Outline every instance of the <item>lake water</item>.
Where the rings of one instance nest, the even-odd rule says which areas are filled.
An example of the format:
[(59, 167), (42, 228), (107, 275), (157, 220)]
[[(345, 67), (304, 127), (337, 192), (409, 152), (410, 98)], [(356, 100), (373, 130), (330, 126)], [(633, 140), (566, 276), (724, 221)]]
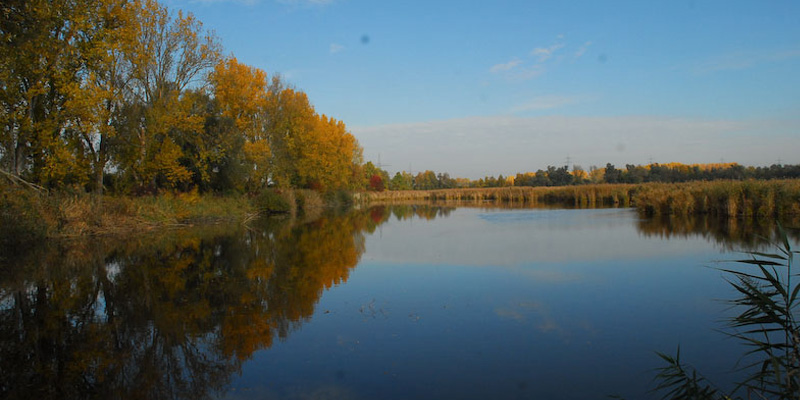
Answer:
[(730, 251), (753, 248), (769, 229), (703, 220), (643, 220), (630, 209), (518, 209), (418, 206), (384, 206), (303, 223), (267, 219), (246, 228), (218, 226), (117, 240), (105, 239), (57, 243), (6, 255), (0, 273), (0, 398), (434, 399), (588, 399), (619, 395), (629, 399), (652, 398), (654, 369), (663, 365), (655, 351), (673, 354), (679, 345), (682, 357), (725, 388), (739, 376), (733, 370), (743, 348), (717, 331), (730, 311), (722, 300), (735, 296), (715, 261), (742, 257)]

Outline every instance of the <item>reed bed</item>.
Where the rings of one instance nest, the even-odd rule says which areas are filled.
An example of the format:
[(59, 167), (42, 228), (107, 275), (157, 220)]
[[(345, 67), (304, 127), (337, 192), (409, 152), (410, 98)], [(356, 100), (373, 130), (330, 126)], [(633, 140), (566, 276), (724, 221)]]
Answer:
[(367, 203), (391, 203), (421, 201), (456, 203), (462, 202), (481, 203), (518, 204), (526, 206), (537, 205), (551, 205), (555, 204), (576, 207), (612, 207), (616, 206), (627, 207), (631, 204), (632, 191), (637, 185), (624, 185), (603, 184), (599, 185), (567, 186), (563, 187), (511, 187), (489, 188), (472, 188), (406, 191), (367, 192), (362, 197)]
[(609, 207), (636, 207), (643, 215), (710, 215), (724, 217), (772, 217), (800, 215), (800, 180), (703, 181), (682, 183), (606, 184), (553, 187), (517, 187), (448, 189), (421, 191), (398, 191), (368, 192), (361, 195), (362, 200), (371, 204), (407, 202), (488, 203), (528, 206), (539, 206), (556, 205), (580, 208)]
[(388, 203), (418, 201), (447, 202), (478, 202), (501, 203), (516, 203), (522, 205), (546, 205), (555, 204), (578, 207), (620, 206), (625, 207), (629, 206), (631, 201), (631, 191), (636, 185), (587, 185), (583, 186), (537, 187), (466, 188), (462, 189), (414, 190), (376, 192), (368, 192), (363, 195), (363, 199), (370, 203)]
[(763, 181), (749, 180), (747, 181), (727, 181), (693, 182), (678, 184), (651, 184), (641, 185), (635, 192), (635, 205), (639, 211), (645, 215), (688, 215), (695, 214), (725, 217), (755, 217), (762, 218), (800, 215), (800, 180), (777, 180)]

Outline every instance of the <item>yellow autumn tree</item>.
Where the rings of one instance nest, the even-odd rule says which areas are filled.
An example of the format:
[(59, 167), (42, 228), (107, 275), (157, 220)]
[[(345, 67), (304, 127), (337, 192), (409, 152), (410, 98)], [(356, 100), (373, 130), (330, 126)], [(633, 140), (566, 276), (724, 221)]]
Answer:
[(131, 77), (127, 90), (129, 115), (124, 133), (121, 138), (124, 148), (120, 150), (120, 163), (131, 173), (135, 184), (155, 186), (159, 178), (166, 179), (169, 186), (184, 182), (192, 175), (180, 162), (183, 151), (170, 145), (170, 138), (175, 130), (200, 129), (198, 116), (187, 113), (187, 107), (181, 105), (181, 97), (189, 85), (218, 62), (220, 47), (215, 37), (209, 33), (204, 33), (200, 22), (190, 14), (179, 13), (172, 15), (167, 8), (153, 0), (138, 0), (133, 2), (137, 10), (135, 23), (136, 39), (126, 43), (123, 52), (130, 69)]
[(268, 93), (266, 110), (267, 124), (270, 136), (272, 156), (271, 161), (272, 170), (271, 179), (278, 187), (297, 187), (302, 186), (306, 183), (298, 173), (298, 160), (309, 150), (304, 148), (315, 125), (316, 113), (306, 94), (301, 91), (285, 87), (278, 77), (273, 77)]
[(120, 110), (124, 107), (126, 84), (131, 77), (131, 71), (123, 55), (123, 48), (136, 38), (137, 31), (134, 23), (137, 10), (137, 3), (128, 3), (123, 0), (97, 0), (83, 3), (89, 6), (86, 25), (92, 27), (84, 29), (85, 44), (82, 46), (84, 63), (78, 78), (67, 87), (67, 99), (68, 124), (73, 128), (65, 132), (74, 134), (72, 148), (90, 163), (94, 189), (98, 193), (103, 193), (103, 177), (106, 166), (110, 160), (109, 148), (116, 135)]
[[(114, 174), (114, 190), (142, 190), (168, 188), (210, 190), (259, 190), (269, 185), (280, 187), (312, 187), (325, 190), (356, 187), (354, 179), (360, 177), (361, 149), (342, 122), (317, 113), (304, 92), (287, 86), (278, 75), (268, 80), (264, 71), (246, 65), (231, 57), (220, 62), (221, 49), (215, 37), (203, 30), (202, 24), (190, 14), (173, 12), (156, 0), (10, 0), (0, 8), (0, 169), (52, 188), (90, 189), (102, 194), (105, 175)], [(207, 76), (211, 91), (203, 84)]]
[(305, 187), (321, 190), (353, 188), (355, 180), (361, 176), (355, 171), (361, 162), (361, 149), (356, 140), (347, 130), (343, 122), (316, 113), (306, 94), (301, 91), (284, 87), (279, 78), (274, 78), (268, 91), (266, 113), (271, 149), (271, 180), (280, 187)]
[(91, 39), (93, 8), (99, 1), (41, 0), (4, 2), (0, 10), (0, 99), (0, 124), (0, 153), (4, 166), (14, 174), (54, 187), (81, 183), (83, 169), (78, 158), (62, 135), (65, 130), (70, 129), (67, 120), (68, 87), (79, 78), (88, 37)]
[(301, 183), (307, 186), (323, 190), (342, 189), (350, 187), (353, 180), (353, 170), (355, 157), (359, 152), (359, 146), (354, 136), (347, 131), (344, 123), (323, 114), (315, 118), (313, 128), (293, 142), (295, 155), (297, 160), (297, 173)]
[(215, 99), (220, 109), (222, 116), (232, 120), (236, 129), (235, 133), (240, 135), (244, 138), (243, 151), (243, 159), (247, 173), (246, 182), (247, 187), (252, 190), (262, 188), (267, 184), (269, 177), (271, 156), (268, 133), (266, 126), (267, 85), (266, 74), (261, 70), (238, 62), (236, 58), (231, 57), (218, 63), (209, 77)]

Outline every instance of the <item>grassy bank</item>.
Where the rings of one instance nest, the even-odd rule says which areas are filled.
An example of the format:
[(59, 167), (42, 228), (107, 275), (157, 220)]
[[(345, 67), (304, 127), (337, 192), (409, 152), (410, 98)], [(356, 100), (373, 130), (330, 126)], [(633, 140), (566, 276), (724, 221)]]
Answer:
[(324, 199), (316, 192), (305, 190), (267, 190), (255, 196), (234, 195), (230, 196), (201, 195), (195, 192), (183, 193), (162, 193), (157, 195), (136, 197), (98, 196), (83, 194), (50, 193), (21, 186), (0, 186), (0, 245), (9, 246), (48, 238), (123, 234), (207, 224), (247, 222), (260, 214), (275, 214), (300, 215), (317, 214), (325, 205)]
[(532, 205), (558, 205), (572, 207), (635, 207), (645, 215), (681, 215), (704, 214), (725, 217), (740, 217), (744, 216), (769, 217), (800, 215), (800, 180), (781, 180), (751, 181), (718, 181), (669, 184), (661, 183), (631, 184), (606, 184), (553, 187), (517, 187), (449, 189), (425, 191), (399, 191), (369, 192), (362, 196), (367, 203), (385, 203), (414, 201), (453, 202), (487, 202)]
[(195, 193), (179, 194), (164, 193), (156, 196), (122, 197), (82, 195), (71, 195), (60, 193), (42, 193), (16, 188), (6, 188), (0, 195), (0, 229), (8, 241), (19, 235), (19, 241), (39, 237), (66, 237), (134, 232), (204, 223), (245, 220), (257, 211), (250, 200), (244, 197), (230, 197), (200, 196)]

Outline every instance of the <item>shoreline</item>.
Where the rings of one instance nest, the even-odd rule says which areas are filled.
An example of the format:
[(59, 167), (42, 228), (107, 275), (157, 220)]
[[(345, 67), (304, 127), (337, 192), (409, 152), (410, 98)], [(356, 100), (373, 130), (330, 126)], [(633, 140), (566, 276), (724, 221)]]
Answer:
[(321, 194), (315, 191), (294, 189), (266, 190), (255, 196), (164, 192), (150, 196), (98, 196), (87, 194), (47, 193), (20, 186), (0, 186), (0, 242), (5, 245), (47, 239), (135, 234), (165, 229), (187, 228), (208, 225), (246, 223), (263, 215), (287, 215), (291, 217), (318, 215), (325, 209), (354, 203), (360, 206), (405, 203), (458, 204), (492, 204), (513, 207), (560, 206), (572, 208), (634, 207), (644, 216), (670, 216), (709, 215), (724, 218), (780, 218), (800, 215), (800, 179), (760, 181), (716, 181), (677, 183), (599, 184), (552, 187), (511, 187), (369, 192)]
[(177, 193), (166, 192), (155, 195), (139, 197), (83, 194), (51, 193), (35, 191), (22, 187), (0, 186), (0, 245), (7, 247), (40, 240), (129, 235), (165, 230), (229, 224), (245, 224), (265, 215), (309, 218), (319, 214), (328, 206), (317, 193), (304, 190), (268, 190), (264, 196), (198, 194), (197, 192)]

